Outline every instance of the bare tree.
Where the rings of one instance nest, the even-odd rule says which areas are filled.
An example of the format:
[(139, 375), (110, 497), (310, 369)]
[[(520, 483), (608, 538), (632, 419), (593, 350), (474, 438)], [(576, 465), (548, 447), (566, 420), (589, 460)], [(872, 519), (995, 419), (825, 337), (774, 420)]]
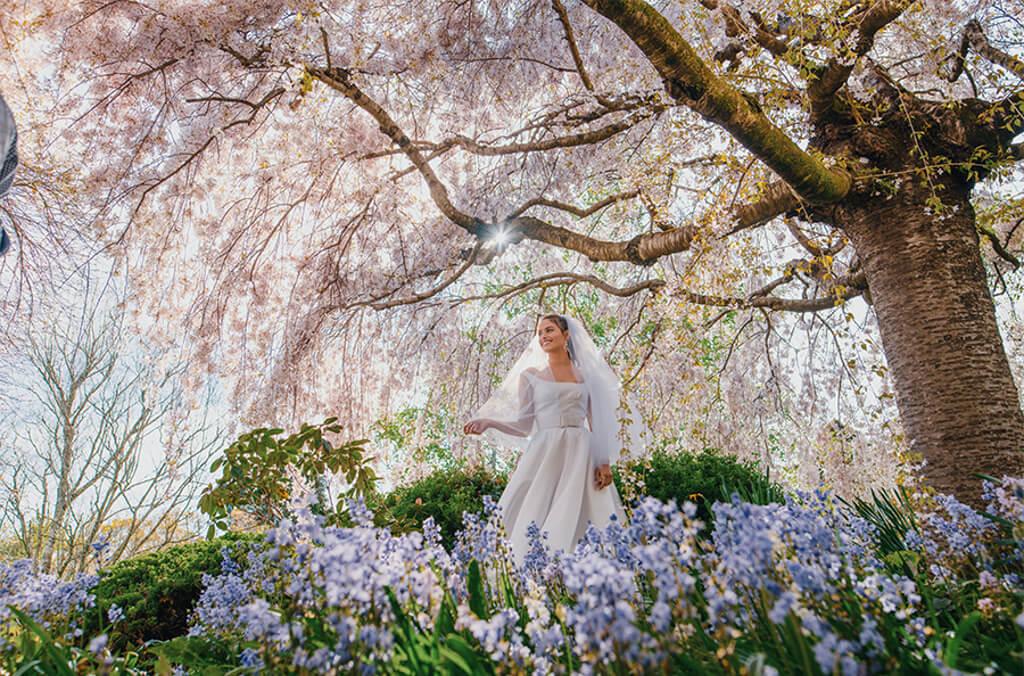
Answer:
[(44, 333), (30, 336), (23, 361), (7, 380), (6, 425), (0, 444), (0, 527), (17, 544), (5, 553), (37, 559), (44, 571), (66, 576), (90, 567), (94, 545), (103, 550), (103, 561), (107, 563), (192, 538), (196, 530), (188, 525), (200, 484), (199, 475), (221, 440), (205, 423), (189, 428), (181, 415), (180, 368), (159, 370), (155, 361), (123, 333), (118, 315), (85, 311), (77, 322), (48, 321)]

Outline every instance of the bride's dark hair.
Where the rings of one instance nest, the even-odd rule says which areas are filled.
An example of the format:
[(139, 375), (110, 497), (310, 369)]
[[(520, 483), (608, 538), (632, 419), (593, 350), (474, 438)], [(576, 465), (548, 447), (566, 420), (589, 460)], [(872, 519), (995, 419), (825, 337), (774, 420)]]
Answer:
[[(559, 314), (552, 313), (543, 316), (537, 321), (538, 325), (545, 320), (549, 320), (555, 323), (564, 332), (569, 331), (569, 324), (565, 317)], [(574, 363), (576, 362), (576, 355), (572, 344), (571, 337), (568, 337), (566, 344), (568, 353), (571, 361)]]

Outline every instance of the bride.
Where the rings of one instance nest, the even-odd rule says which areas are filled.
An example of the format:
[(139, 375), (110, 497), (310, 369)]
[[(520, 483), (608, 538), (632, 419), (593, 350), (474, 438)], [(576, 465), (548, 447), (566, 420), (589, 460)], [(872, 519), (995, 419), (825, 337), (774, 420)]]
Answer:
[[(532, 521), (547, 535), (547, 544), (552, 548), (570, 552), (585, 533), (589, 522), (602, 529), (615, 517), (623, 524), (626, 517), (609, 468), (621, 449), (619, 410), (621, 385), (580, 322), (574, 318), (551, 313), (539, 319), (535, 336), (498, 388), (464, 427), (465, 434), (484, 434), (490, 441), (523, 450), (499, 502), (505, 527), (510, 539), (515, 560), (521, 565), (530, 547), (526, 532)], [(641, 424), (626, 420), (627, 447), (633, 455), (641, 452)]]

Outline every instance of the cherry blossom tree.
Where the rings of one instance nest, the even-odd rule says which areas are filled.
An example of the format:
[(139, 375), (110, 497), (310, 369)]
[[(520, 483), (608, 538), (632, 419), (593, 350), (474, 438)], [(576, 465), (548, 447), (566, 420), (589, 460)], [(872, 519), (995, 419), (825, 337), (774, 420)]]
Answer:
[[(984, 255), (997, 286), (1019, 265), (1019, 203), (1011, 193), (1021, 149), (1013, 140), (1024, 124), (1021, 8), (1009, 2), (718, 0), (649, 3), (638, 0), (399, 1), (273, 0), (219, 2), (87, 0), (73, 7), (45, 3), (18, 25), (20, 36), (45, 36), (60, 70), (44, 87), (52, 103), (53, 149), (97, 160), (83, 166), (97, 236), (131, 261), (136, 288), (147, 288), (164, 340), (172, 340), (181, 318), (197, 343), (195, 358), (237, 378), (240, 397), (256, 391), (264, 412), (302, 406), (312, 392), (367, 392), (371, 386), (402, 387), (402, 361), (424, 345), (464, 342), (466, 330), (440, 311), (483, 299), (500, 302), (561, 288), (589, 288), (616, 303), (622, 334), (643, 351), (684, 326), (698, 334), (741, 311), (772, 333), (783, 312), (801, 313), (833, 336), (856, 312), (847, 311), (852, 298), (864, 299), (879, 333), (906, 437), (927, 462), (925, 475), (937, 488), (975, 497), (974, 472), (1021, 473), (1024, 417), (995, 312)], [(696, 308), (713, 308), (703, 325), (682, 321)], [(316, 366), (332, 352), (346, 378)]]

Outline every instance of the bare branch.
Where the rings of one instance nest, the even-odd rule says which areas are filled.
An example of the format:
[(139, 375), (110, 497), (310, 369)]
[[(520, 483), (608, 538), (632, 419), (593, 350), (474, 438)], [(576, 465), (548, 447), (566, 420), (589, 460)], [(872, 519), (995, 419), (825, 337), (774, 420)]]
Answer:
[[(306, 66), (311, 75), (343, 94), (372, 116), (377, 121), (381, 131), (403, 151), (422, 176), (437, 207), (452, 222), (478, 237), (487, 237), (500, 231), (509, 236), (512, 242), (527, 238), (579, 252), (596, 261), (627, 261), (639, 265), (651, 264), (658, 258), (689, 249), (698, 230), (696, 225), (684, 225), (664, 232), (640, 234), (626, 241), (610, 241), (593, 238), (546, 222), (538, 218), (522, 215), (522, 208), (516, 211), (520, 214), (496, 224), (491, 224), (458, 209), (451, 202), (447, 189), (430, 166), (429, 161), (388, 113), (353, 82), (348, 71), (336, 68), (329, 72), (313, 66)], [(770, 210), (793, 204), (795, 199), (790, 193), (788, 198), (778, 186), (773, 186), (766, 202), (737, 208), (733, 220), (738, 226), (750, 227), (778, 215)]]
[(665, 285), (665, 281), (660, 279), (651, 279), (643, 281), (628, 287), (616, 287), (593, 275), (589, 275), (566, 272), (557, 272), (538, 277), (493, 293), (462, 297), (457, 302), (462, 303), (478, 300), (493, 299), (505, 297), (534, 289), (545, 289), (558, 286), (569, 286), (579, 283), (586, 283), (611, 295), (622, 297), (627, 297), (646, 290), (656, 293)]
[(389, 137), (406, 155), (424, 178), (434, 202), (445, 216), (454, 223), (474, 234), (480, 234), (482, 222), (457, 209), (450, 200), (447, 189), (434, 172), (428, 161), (394, 120), (379, 104), (364, 93), (352, 80), (349, 71), (339, 68), (329, 70), (307, 65), (307, 70), (310, 75), (343, 94), (372, 116), (377, 122), (382, 133)]
[(763, 195), (758, 201), (735, 207), (733, 219), (734, 226), (723, 236), (728, 236), (745, 229), (760, 226), (777, 216), (793, 210), (800, 206), (800, 201), (788, 184), (783, 181), (776, 181), (767, 186)]
[(553, 6), (563, 26), (566, 38), (578, 73), (584, 86), (588, 90), (593, 91), (594, 87), (584, 65), (578, 48), (567, 12), (561, 0), (552, 0)]
[(495, 156), (552, 150), (594, 144), (608, 139), (663, 111), (665, 106), (657, 106), (593, 130), (532, 142), (495, 145), (482, 144), (467, 137), (459, 136), (443, 141), (435, 146), (427, 143), (420, 143), (415, 145), (427, 150), (444, 152), (453, 147), (458, 147), (477, 155), (486, 156)]
[(1002, 243), (997, 233), (991, 227), (978, 224), (978, 231), (989, 241), (996, 254), (1011, 264), (1015, 270), (1021, 268), (1021, 261), (1008, 250)]
[(947, 79), (954, 82), (963, 73), (968, 47), (973, 48), (975, 52), (987, 60), (1002, 67), (1015, 75), (1019, 78), (1024, 79), (1024, 61), (992, 45), (985, 34), (980, 23), (977, 19), (973, 19), (967, 23), (959, 52), (951, 56), (955, 62), (955, 66)]
[(397, 299), (354, 303), (348, 308), (368, 305), (376, 310), (382, 310), (404, 305), (414, 304), (437, 295), (457, 280), (476, 262), (477, 256), (483, 243), (478, 241), (464, 261), (452, 274), (437, 285), (428, 290)]
[(867, 290), (866, 279), (863, 273), (855, 273), (849, 276), (833, 279), (831, 285), (832, 295), (810, 298), (791, 299), (768, 295), (770, 291), (792, 278), (791, 271), (787, 274), (754, 292), (746, 298), (702, 294), (684, 289), (677, 290), (677, 295), (692, 303), (703, 305), (741, 309), (748, 308), (758, 308), (776, 311), (788, 311), (801, 313), (814, 312), (831, 309), (843, 304), (847, 300), (861, 295)]
[(639, 190), (635, 189), (613, 195), (599, 201), (588, 207), (583, 208), (563, 202), (540, 197), (530, 199), (511, 212), (510, 217), (515, 218), (534, 206), (544, 206), (561, 210), (581, 218), (589, 216), (614, 203), (638, 196)]
[[(726, 36), (734, 38), (745, 36), (751, 38), (755, 43), (776, 57), (784, 57), (788, 55), (791, 49), (785, 40), (768, 30), (760, 16), (755, 12), (750, 13), (754, 21), (753, 27), (743, 19), (740, 10), (733, 5), (720, 4), (714, 3), (724, 18), (726, 29)], [(733, 61), (745, 51), (745, 46), (738, 42), (731, 42), (714, 56), (717, 61)]]

